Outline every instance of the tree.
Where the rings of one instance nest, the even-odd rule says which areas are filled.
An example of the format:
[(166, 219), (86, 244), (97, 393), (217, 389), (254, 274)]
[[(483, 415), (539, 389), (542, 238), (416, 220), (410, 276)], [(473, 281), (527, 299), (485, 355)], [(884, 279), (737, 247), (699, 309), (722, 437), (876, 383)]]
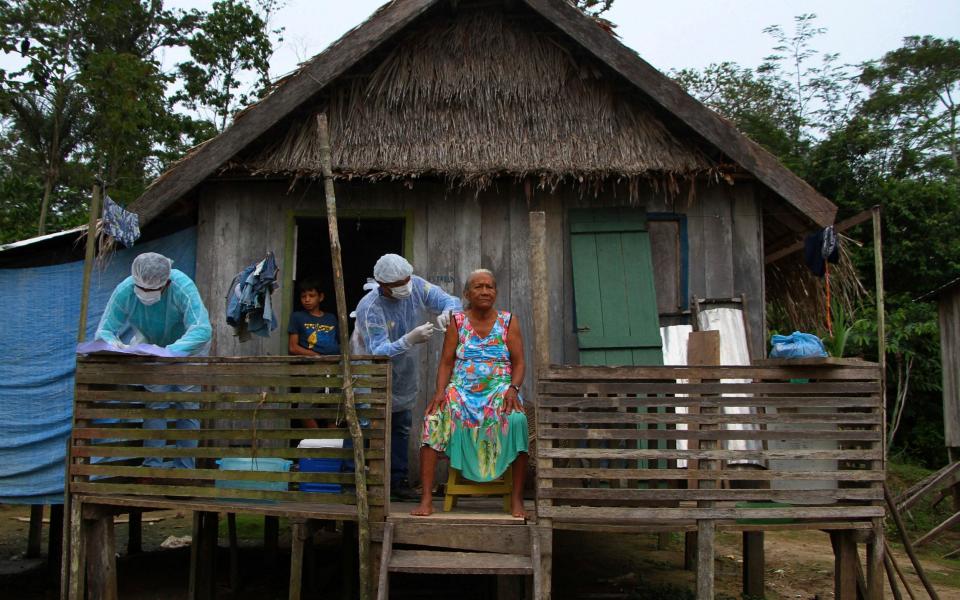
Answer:
[(899, 176), (911, 173), (943, 174), (960, 172), (960, 41), (952, 39), (943, 40), (929, 36), (906, 38), (903, 47), (888, 53), (879, 61), (867, 65), (859, 79), (871, 92), (862, 109), (862, 115), (877, 134), (877, 139), (887, 141), (873, 150), (873, 158), (879, 161), (883, 172)]
[[(272, 54), (272, 44), (267, 26), (269, 15), (276, 7), (275, 0), (265, 0), (260, 3), (258, 12), (245, 0), (221, 0), (213, 4), (211, 12), (199, 18), (196, 29), (187, 41), (192, 60), (178, 64), (178, 72), (184, 83), (183, 89), (174, 98), (189, 110), (209, 112), (216, 131), (222, 131), (237, 110), (250, 102), (257, 92), (269, 87), (269, 59)], [(252, 72), (258, 79), (252, 93), (240, 93), (239, 89), (242, 85), (241, 76), (245, 72)]]
[(86, 122), (83, 97), (75, 82), (76, 71), (70, 59), (81, 34), (77, 26), (81, 6), (76, 2), (58, 2), (46, 0), (28, 0), (15, 4), (6, 2), (0, 5), (0, 48), (17, 53), (25, 60), (24, 66), (9, 77), (3, 77), (0, 99), (4, 112), (11, 120), (21, 142), (19, 149), (22, 158), (35, 165), (42, 174), (43, 189), (37, 232), (39, 236), (45, 233), (51, 197), (59, 182), (63, 163), (82, 145)]

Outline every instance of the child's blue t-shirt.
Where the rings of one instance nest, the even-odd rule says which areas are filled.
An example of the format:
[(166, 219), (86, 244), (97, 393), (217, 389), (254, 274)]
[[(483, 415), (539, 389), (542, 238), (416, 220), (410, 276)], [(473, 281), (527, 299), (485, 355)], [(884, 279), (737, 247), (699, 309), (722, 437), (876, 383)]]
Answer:
[(295, 311), (291, 316), (287, 334), (297, 334), (299, 346), (321, 354), (339, 354), (340, 350), (338, 334), (337, 320), (336, 316), (330, 313), (325, 313), (320, 316), (315, 316), (306, 311)]

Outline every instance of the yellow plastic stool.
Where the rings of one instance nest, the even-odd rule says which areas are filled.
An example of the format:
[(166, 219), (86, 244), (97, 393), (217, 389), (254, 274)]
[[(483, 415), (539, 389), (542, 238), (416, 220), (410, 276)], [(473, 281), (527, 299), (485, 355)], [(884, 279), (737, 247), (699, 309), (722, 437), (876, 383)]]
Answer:
[(464, 479), (459, 470), (449, 467), (443, 508), (444, 512), (449, 512), (455, 507), (459, 496), (491, 496), (502, 495), (504, 512), (511, 513), (511, 497), (513, 485), (512, 478), (512, 464), (505, 471), (501, 477), (493, 481), (480, 483)]

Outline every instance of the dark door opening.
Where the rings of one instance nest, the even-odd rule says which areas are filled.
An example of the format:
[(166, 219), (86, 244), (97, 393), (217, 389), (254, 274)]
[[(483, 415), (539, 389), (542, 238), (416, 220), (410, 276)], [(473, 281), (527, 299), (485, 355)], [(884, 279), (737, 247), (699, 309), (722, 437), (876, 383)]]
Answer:
[[(362, 289), (368, 278), (372, 277), (374, 264), (381, 255), (388, 253), (403, 254), (405, 223), (403, 218), (341, 218), (338, 221), (342, 258), (347, 311), (353, 311), (361, 298), (368, 292)], [(296, 218), (296, 257), (295, 284), (311, 278), (318, 281), (325, 296), (320, 308), (325, 312), (336, 313), (336, 304), (327, 218)], [(294, 310), (302, 310), (299, 300), (299, 289), (295, 287), (292, 305)]]

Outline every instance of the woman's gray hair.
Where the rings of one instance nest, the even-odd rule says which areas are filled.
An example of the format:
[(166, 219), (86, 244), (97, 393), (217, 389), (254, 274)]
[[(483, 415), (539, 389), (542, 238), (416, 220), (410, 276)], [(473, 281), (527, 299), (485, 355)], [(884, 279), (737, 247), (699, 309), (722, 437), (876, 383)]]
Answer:
[(491, 270), (484, 268), (479, 268), (472, 271), (465, 280), (463, 291), (463, 310), (470, 308), (469, 303), (466, 298), (470, 285), (474, 277), (481, 274), (490, 276), (493, 281), (495, 289), (496, 287), (496, 278), (494, 274)]

